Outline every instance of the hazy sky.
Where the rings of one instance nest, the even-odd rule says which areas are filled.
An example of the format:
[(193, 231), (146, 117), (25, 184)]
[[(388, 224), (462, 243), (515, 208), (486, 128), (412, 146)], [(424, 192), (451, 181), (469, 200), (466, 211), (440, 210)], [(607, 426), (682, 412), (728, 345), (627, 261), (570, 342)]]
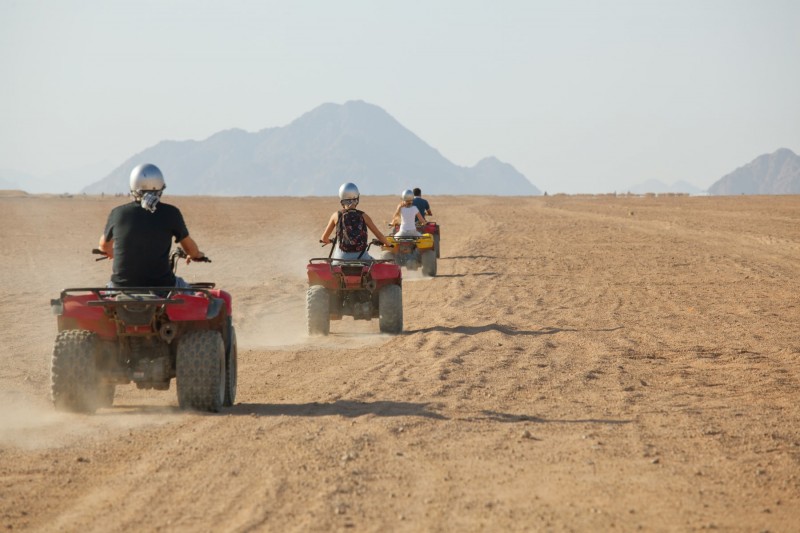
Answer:
[[(793, 0), (538, 1), (534, 0), (315, 1), (165, 0), (142, 1), (80, 0), (0, 0), (0, 168), (44, 175), (106, 162), (108, 171), (132, 155), (163, 140), (202, 140), (218, 131), (235, 127), (251, 131), (284, 125), (322, 103), (360, 99), (379, 106), (453, 162), (466, 167), (491, 154), (513, 165), (538, 187), (551, 193), (620, 191), (651, 178), (670, 183), (683, 179), (702, 188), (757, 156), (785, 146), (800, 154), (800, 2)], [(104, 176), (91, 175), (79, 187)]]

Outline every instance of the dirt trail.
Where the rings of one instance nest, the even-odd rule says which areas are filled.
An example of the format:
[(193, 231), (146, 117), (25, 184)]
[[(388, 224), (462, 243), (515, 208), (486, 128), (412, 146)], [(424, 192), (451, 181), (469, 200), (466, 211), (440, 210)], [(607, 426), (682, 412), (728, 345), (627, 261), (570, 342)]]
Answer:
[[(304, 334), (305, 261), (326, 252), (314, 244), (336, 202), (320, 198), (164, 198), (180, 207), (195, 238), (214, 263), (183, 266), (180, 273), (191, 281), (212, 280), (232, 291), (240, 348), (238, 405), (217, 415), (179, 411), (174, 390), (153, 393), (120, 386), (114, 407), (90, 416), (55, 413), (48, 402), (49, 359), (56, 326), (47, 304), (63, 287), (103, 284), (109, 267), (89, 256), (116, 198), (0, 197), (0, 291), (0, 397), (7, 409), (0, 416), (0, 525), (8, 530), (57, 531), (382, 531), (633, 531), (791, 531), (800, 523), (800, 197), (652, 198), (602, 196), (517, 198), (445, 197), (430, 199), (442, 232), (442, 254), (436, 279), (407, 278), (404, 287), (405, 334), (379, 335), (377, 323), (334, 321), (330, 337), (310, 340)], [(361, 207), (381, 224), (392, 214), (395, 198), (363, 198)]]

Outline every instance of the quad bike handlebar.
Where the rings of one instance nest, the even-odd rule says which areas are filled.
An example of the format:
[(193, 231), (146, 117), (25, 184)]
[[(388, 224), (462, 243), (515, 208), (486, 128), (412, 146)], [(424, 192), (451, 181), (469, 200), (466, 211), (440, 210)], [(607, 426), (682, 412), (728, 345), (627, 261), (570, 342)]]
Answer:
[[(182, 247), (178, 246), (170, 255), (170, 263), (174, 266), (176, 262), (176, 259), (183, 259), (188, 258), (188, 255)], [(95, 248), (91, 250), (91, 254), (103, 256), (96, 259), (98, 261), (109, 259), (109, 255), (105, 252), (99, 248)], [(204, 256), (196, 259), (192, 259), (192, 261), (201, 262), (212, 262), (211, 259), (204, 255)]]
[[(372, 239), (368, 244), (367, 250), (368, 248), (374, 245), (385, 246), (380, 240), (376, 239)], [(328, 245), (329, 243), (325, 243), (324, 241), (320, 240), (319, 239), (319, 243), (321, 243), (321, 246), (324, 247)], [(331, 240), (330, 244), (334, 244), (336, 240)], [(393, 247), (393, 245), (389, 245), (388, 247)]]
[[(377, 263), (394, 263), (393, 259), (342, 259), (333, 258), (331, 253), (335, 250), (331, 249), (331, 252), (327, 258), (313, 258), (309, 260), (309, 264), (320, 262), (326, 262), (330, 264), (334, 261), (339, 264), (358, 265), (362, 265), (368, 263), (374, 264)], [(368, 244), (364, 254), (374, 245), (384, 246), (380, 240), (373, 238)], [(323, 248), (328, 244), (321, 240), (319, 240)], [(335, 239), (330, 241), (330, 244), (335, 245)], [(386, 248), (393, 248), (397, 245), (393, 244)]]
[[(188, 258), (188, 255), (182, 247), (179, 246), (172, 252), (171, 257), (173, 256), (181, 259)], [(191, 260), (197, 262), (212, 262), (207, 256), (203, 255), (204, 256), (196, 259), (192, 258)]]
[(95, 260), (95, 261), (99, 261), (104, 260), (109, 258), (109, 256), (103, 251), (98, 248), (93, 248), (95, 249), (92, 249), (91, 253), (96, 255), (100, 255), (103, 256), (96, 259)]

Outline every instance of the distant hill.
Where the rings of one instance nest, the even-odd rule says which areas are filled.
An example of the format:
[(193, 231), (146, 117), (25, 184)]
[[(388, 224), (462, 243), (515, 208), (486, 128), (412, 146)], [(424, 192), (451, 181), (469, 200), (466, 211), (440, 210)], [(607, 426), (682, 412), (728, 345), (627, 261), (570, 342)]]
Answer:
[(25, 172), (0, 167), (0, 189), (20, 189), (32, 194), (45, 193), (78, 193), (88, 184), (107, 174), (113, 165), (106, 161), (96, 163), (75, 168), (60, 168), (58, 172), (48, 175), (41, 175), (35, 176)]
[(709, 188), (709, 193), (716, 195), (765, 194), (800, 194), (800, 157), (787, 148), (781, 148), (771, 154), (765, 154), (758, 157), (751, 162), (722, 177)]
[(351, 181), (357, 184), (363, 194), (399, 194), (406, 188), (421, 187), (424, 194), (539, 195), (540, 191), (524, 176), (510, 165), (489, 156), (470, 168), (455, 165), (377, 106), (360, 101), (351, 101), (341, 105), (329, 103), (315, 108), (284, 127), (270, 128), (251, 133), (238, 129), (222, 131), (203, 141), (163, 141), (129, 158), (103, 179), (84, 188), (85, 193), (127, 193), (130, 170), (139, 163), (150, 162), (160, 167), (165, 176), (170, 194), (274, 196), (325, 196), (336, 194), (341, 183)]
[(671, 193), (683, 193), (693, 195), (703, 194), (703, 190), (685, 181), (677, 181), (670, 186), (658, 180), (651, 179), (631, 187), (626, 191), (637, 194), (654, 193), (660, 194)]
[(17, 182), (10, 179), (5, 178), (0, 175), (0, 190), (12, 190), (19, 189), (19, 186)]

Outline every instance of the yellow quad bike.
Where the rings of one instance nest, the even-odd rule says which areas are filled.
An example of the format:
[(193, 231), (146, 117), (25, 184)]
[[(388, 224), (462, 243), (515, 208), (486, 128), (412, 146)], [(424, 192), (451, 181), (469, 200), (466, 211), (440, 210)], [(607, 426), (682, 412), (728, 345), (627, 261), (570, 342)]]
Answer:
[(392, 246), (388, 248), (384, 248), (384, 259), (393, 259), (397, 264), (410, 270), (416, 270), (421, 268), (423, 275), (432, 277), (436, 276), (437, 268), (437, 259), (433, 234), (425, 233), (420, 236), (404, 236), (390, 235), (386, 237)]

